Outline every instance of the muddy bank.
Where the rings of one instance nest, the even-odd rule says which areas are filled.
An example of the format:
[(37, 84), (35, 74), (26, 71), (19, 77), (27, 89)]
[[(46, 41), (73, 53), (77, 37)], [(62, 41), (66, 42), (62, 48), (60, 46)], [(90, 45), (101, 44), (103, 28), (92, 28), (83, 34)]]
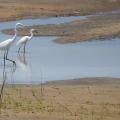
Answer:
[[(106, 15), (92, 16), (87, 18), (89, 19), (75, 21), (70, 23), (57, 25), (42, 25), (27, 27), (23, 29), (25, 30), (20, 30), (19, 36), (20, 35), (28, 35), (29, 33), (29, 29), (33, 28), (36, 29), (37, 32), (34, 33), (35, 36), (60, 36), (60, 38), (56, 40), (55, 41), (55, 42), (63, 44), (68, 43), (73, 43), (82, 41), (86, 41), (96, 39), (100, 39), (102, 40), (108, 38), (119, 37), (120, 33), (120, 14), (118, 13), (116, 14), (110, 14)], [(12, 29), (2, 30), (3, 33), (12, 35), (14, 34), (14, 30)]]
[(28, 17), (33, 17), (50, 16), (63, 16), (80, 15), (85, 15), (92, 14), (98, 12), (111, 11), (119, 8), (120, 4), (120, 1), (118, 0), (105, 0), (107, 1), (101, 0), (69, 0), (69, 3), (68, 0), (32, 0), (19, 0), (21, 1), (15, 0), (0, 0), (0, 21), (5, 21), (16, 20)]

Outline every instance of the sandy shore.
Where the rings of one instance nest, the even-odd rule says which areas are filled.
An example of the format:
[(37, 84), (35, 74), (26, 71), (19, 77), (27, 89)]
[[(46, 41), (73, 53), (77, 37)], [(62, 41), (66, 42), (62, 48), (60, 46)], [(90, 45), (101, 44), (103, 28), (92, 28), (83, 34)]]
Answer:
[(120, 4), (120, 1), (118, 0), (105, 0), (107, 1), (99, 0), (69, 0), (69, 3), (68, 0), (32, 0), (19, 0), (21, 1), (15, 0), (0, 0), (0, 21), (7, 21), (19, 19), (29, 17), (33, 17), (50, 16), (62, 16), (79, 15), (84, 15), (91, 14), (96, 12), (107, 11), (113, 10), (119, 8)]
[(119, 97), (120, 89), (120, 79), (110, 78), (83, 78), (85, 79), (80, 79), (63, 81), (59, 81), (57, 82), (53, 81), (41, 86), (42, 85), (22, 85), (6, 86), (4, 90), (4, 97), (2, 107), (1, 109), (0, 120), (34, 120), (32, 119), (39, 120), (82, 120), (119, 120), (120, 116), (120, 95)]

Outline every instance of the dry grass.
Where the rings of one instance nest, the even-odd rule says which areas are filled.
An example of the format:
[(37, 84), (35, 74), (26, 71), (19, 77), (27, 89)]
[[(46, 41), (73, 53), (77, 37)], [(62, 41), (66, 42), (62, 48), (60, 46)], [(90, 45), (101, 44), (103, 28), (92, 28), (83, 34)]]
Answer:
[[(31, 120), (33, 118), (37, 120), (41, 119), (46, 120), (77, 120), (119, 120), (120, 118), (120, 95), (119, 97), (120, 89), (120, 84), (119, 79), (115, 84), (114, 79), (110, 79), (114, 82), (107, 82), (107, 84), (94, 84), (94, 80), (93, 78), (93, 83), (89, 84), (85, 83), (86, 84), (69, 85), (63, 84), (63, 85), (55, 84), (51, 85), (53, 84), (44, 85), (42, 90), (40, 86), (29, 86), (23, 85), (21, 86), (19, 85), (12, 87), (9, 86), (5, 88), (5, 95), (3, 101), (3, 105), (1, 111), (1, 117), (5, 119), (10, 118), (8, 119), (17, 120), (22, 120), (27, 119)], [(100, 79), (105, 81), (105, 78)], [(110, 80), (108, 78), (107, 81), (109, 81)], [(96, 79), (95, 79), (96, 82), (98, 80)], [(89, 81), (89, 79), (86, 80)]]

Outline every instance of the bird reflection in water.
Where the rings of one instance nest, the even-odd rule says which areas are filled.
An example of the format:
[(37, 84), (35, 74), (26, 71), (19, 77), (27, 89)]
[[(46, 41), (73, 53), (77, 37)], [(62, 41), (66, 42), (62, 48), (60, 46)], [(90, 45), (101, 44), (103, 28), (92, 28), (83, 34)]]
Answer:
[(31, 78), (32, 72), (31, 66), (27, 58), (29, 57), (26, 57), (26, 53), (20, 53), (22, 54), (18, 53), (16, 62), (17, 64), (23, 71), (27, 73), (30, 78)]

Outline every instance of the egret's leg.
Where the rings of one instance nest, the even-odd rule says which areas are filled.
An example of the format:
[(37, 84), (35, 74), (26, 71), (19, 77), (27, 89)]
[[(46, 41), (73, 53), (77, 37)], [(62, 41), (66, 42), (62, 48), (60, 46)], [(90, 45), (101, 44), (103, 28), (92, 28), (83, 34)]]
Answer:
[(8, 50), (7, 49), (6, 56), (6, 60), (7, 60), (11, 62), (13, 62), (13, 63), (16, 67), (16, 62), (8, 58), (7, 59), (8, 54)]
[(24, 55), (26, 51), (26, 44), (24, 44)]
[(20, 46), (18, 50), (18, 54), (20, 52), (21, 46)]
[(4, 66), (5, 68), (5, 64), (6, 56), (6, 50), (4, 53)]

